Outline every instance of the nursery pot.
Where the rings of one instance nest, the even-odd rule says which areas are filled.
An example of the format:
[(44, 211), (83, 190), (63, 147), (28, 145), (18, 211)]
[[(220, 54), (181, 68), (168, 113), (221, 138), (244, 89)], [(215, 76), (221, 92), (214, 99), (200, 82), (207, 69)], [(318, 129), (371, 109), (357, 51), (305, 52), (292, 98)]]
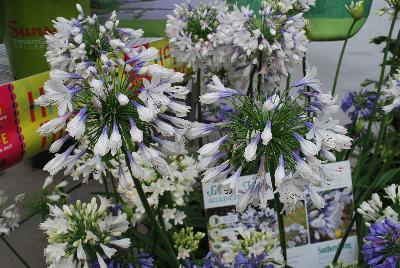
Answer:
[[(343, 40), (345, 39), (353, 21), (353, 19), (347, 11), (344, 5), (349, 5), (353, 0), (316, 0), (316, 5), (312, 7), (309, 11), (305, 13), (305, 17), (309, 22), (310, 25), (308, 33), (308, 38), (313, 41), (326, 41)], [(357, 21), (350, 35), (350, 37), (356, 34), (363, 26), (369, 14), (372, 3), (372, 0), (364, 0), (365, 2), (363, 17)], [(239, 5), (249, 5), (254, 10), (259, 10), (260, 6), (261, 0), (230, 0), (231, 3), (236, 3)]]
[(44, 36), (47, 32), (53, 33), (55, 31), (51, 22), (57, 17), (64, 17), (69, 18), (77, 16), (76, 3), (81, 4), (86, 14), (90, 14), (90, 0), (27, 0), (0, 0), (4, 2), (4, 9), (2, 9), (4, 14), (4, 40), (12, 71), (15, 78), (19, 79), (45, 71), (49, 69), (48, 65), (44, 56), (46, 49), (46, 44)]

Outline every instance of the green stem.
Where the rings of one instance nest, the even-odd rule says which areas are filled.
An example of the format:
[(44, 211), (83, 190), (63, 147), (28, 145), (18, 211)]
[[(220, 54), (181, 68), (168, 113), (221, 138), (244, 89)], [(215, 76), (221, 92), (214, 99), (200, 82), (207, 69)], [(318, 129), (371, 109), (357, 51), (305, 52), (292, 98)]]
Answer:
[(258, 54), (258, 60), (257, 77), (257, 97), (255, 98), (260, 98), (261, 94), (261, 88), (262, 76), (261, 72), (263, 59), (263, 55), (262, 51), (259, 51)]
[(6, 245), (13, 253), (24, 265), (25, 267), (30, 268), (30, 266), (22, 257), (12, 246), (2, 235), (0, 237), (1, 239)]
[(359, 174), (361, 170), (360, 163), (363, 163), (365, 155), (368, 151), (368, 147), (365, 143), (370, 136), (373, 121), (376, 113), (378, 109), (378, 105), (381, 93), (384, 77), (385, 73), (385, 69), (390, 45), (390, 41), (393, 33), (393, 31), (398, 14), (398, 10), (396, 8), (393, 16), (388, 35), (386, 46), (384, 52), (383, 60), (382, 62), (380, 76), (378, 83), (377, 89), (376, 96), (368, 124), (367, 130), (365, 135), (363, 139), (363, 143), (364, 145), (362, 149), (358, 163), (356, 167), (355, 174), (355, 180)]
[(348, 227), (347, 228), (341, 240), (338, 248), (333, 259), (332, 264), (335, 265), (336, 265), (340, 254), (345, 243), (347, 239), (351, 232), (353, 226), (356, 220), (356, 213), (354, 213)]
[(107, 182), (106, 176), (102, 176), (103, 178), (103, 182), (106, 193), (109, 194), (110, 193), (109, 190)]
[(138, 178), (134, 177), (129, 161), (128, 154), (129, 152), (125, 145), (123, 145), (123, 149), (125, 156), (127, 165), (131, 176), (134, 182), (135, 187), (138, 193), (143, 206), (150, 221), (152, 226), (161, 237), (160, 238), (164, 243), (168, 250), (170, 255), (170, 258), (166, 260), (172, 267), (179, 267), (180, 265), (178, 261), (174, 250), (167, 237), (167, 234), (163, 232), (156, 218), (154, 213), (147, 200), (147, 198), (143, 189), (141, 183)]
[(288, 92), (289, 91), (291, 78), (290, 73), (287, 77), (286, 82), (286, 91)]
[(257, 67), (258, 66), (254, 65), (251, 68), (251, 69), (249, 81), (249, 85), (247, 91), (247, 96), (249, 96), (252, 100), (253, 98), (253, 85), (254, 75), (256, 71)]
[(196, 78), (196, 97), (197, 95), (196, 101), (197, 113), (198, 117), (197, 120), (200, 124), (202, 120), (201, 107), (201, 103), (199, 102), (199, 98), (201, 94), (201, 69), (199, 68), (197, 69)]
[(114, 178), (111, 178), (112, 185), (115, 198), (115, 200), (118, 204), (119, 203), (121, 202), (120, 197), (117, 191), (117, 189)]
[(273, 163), (269, 163), (268, 158), (267, 156), (266, 161), (267, 169), (269, 172), (271, 178), (272, 186), (274, 194), (274, 202), (277, 215), (278, 224), (279, 232), (279, 236), (280, 244), (285, 263), (285, 267), (287, 267), (287, 257), (286, 240), (285, 235), (284, 220), (282, 212), (282, 205), (279, 199), (279, 195), (276, 191), (276, 186), (274, 174), (276, 167)]
[[(199, 68), (197, 69), (196, 78), (196, 105), (193, 109), (197, 109), (197, 120), (200, 124), (202, 121), (202, 113), (201, 104), (199, 100), (199, 98), (201, 94), (201, 69)], [(202, 147), (203, 143), (202, 137), (200, 137), (199, 140), (199, 147)]]
[(343, 44), (340, 55), (339, 60), (337, 65), (336, 70), (334, 81), (331, 94), (333, 97), (335, 94), (336, 88), (339, 75), (342, 62), (345, 50), (352, 31), (354, 27), (357, 20), (353, 19), (352, 23), (349, 29)]
[[(381, 122), (377, 140), (375, 147), (372, 164), (376, 160), (378, 151), (386, 131), (387, 124), (389, 117), (389, 113), (386, 113), (384, 117), (382, 122)], [(390, 75), (393, 75), (396, 69), (395, 58), (399, 52), (400, 48), (400, 29), (397, 35), (395, 46), (392, 57), (392, 64), (390, 70)], [(391, 43), (391, 38), (387, 42)]]

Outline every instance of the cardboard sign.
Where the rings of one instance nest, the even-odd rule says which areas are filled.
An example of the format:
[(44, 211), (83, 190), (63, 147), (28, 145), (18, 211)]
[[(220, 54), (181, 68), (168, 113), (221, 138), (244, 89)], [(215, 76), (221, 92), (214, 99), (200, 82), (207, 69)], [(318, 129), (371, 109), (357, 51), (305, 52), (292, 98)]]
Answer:
[[(314, 206), (309, 197), (302, 201), (302, 206), (294, 210), (292, 214), (284, 216), (286, 239), (288, 251), (288, 265), (296, 268), (325, 267), (332, 262), (337, 248), (353, 214), (353, 198), (351, 189), (352, 185), (350, 166), (348, 161), (326, 164), (327, 168), (341, 172), (339, 177), (320, 189), (319, 193), (326, 200), (326, 206), (319, 210)], [(203, 184), (203, 193), (210, 247), (211, 251), (216, 254), (222, 254), (224, 250), (229, 249), (229, 235), (238, 233), (238, 228), (261, 230), (271, 230), (278, 235), (278, 226), (272, 191), (268, 191), (268, 206), (265, 210), (249, 207), (241, 214), (236, 211), (235, 206), (238, 197), (233, 194), (218, 191), (216, 184)], [(358, 258), (357, 239), (354, 229), (346, 242), (339, 259), (349, 265)], [(239, 192), (245, 192), (251, 183), (254, 175), (239, 177)]]

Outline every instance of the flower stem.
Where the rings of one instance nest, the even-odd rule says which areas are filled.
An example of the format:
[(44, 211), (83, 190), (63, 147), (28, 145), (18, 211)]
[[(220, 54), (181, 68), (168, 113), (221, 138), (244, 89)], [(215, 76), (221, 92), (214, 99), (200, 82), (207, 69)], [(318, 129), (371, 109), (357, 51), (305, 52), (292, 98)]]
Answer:
[(199, 103), (199, 98), (201, 94), (201, 70), (202, 69), (198, 68), (196, 74), (196, 97), (197, 116), (197, 120), (200, 124), (202, 122), (201, 105), (200, 101)]
[(361, 170), (360, 163), (364, 163), (365, 154), (367, 153), (369, 148), (365, 145), (369, 138), (372, 128), (372, 124), (376, 113), (378, 109), (378, 105), (380, 97), (384, 79), (385, 71), (390, 44), (391, 36), (392, 38), (393, 31), (398, 14), (399, 11), (396, 9), (392, 19), (385, 48), (384, 52), (383, 61), (381, 67), (380, 77), (378, 83), (377, 89), (376, 96), (368, 124), (367, 130), (365, 135), (363, 139), (363, 143), (364, 145), (361, 151), (360, 157), (358, 163), (356, 167), (354, 179), (355, 178), (356, 180)]
[(24, 265), (25, 267), (30, 268), (30, 266), (22, 257), (12, 246), (4, 237), (2, 234), (0, 237), (1, 239), (6, 245), (13, 253)]
[(266, 161), (267, 169), (269, 172), (271, 179), (272, 187), (274, 195), (274, 202), (275, 208), (277, 215), (279, 234), (280, 245), (282, 250), (282, 254), (284, 258), (285, 263), (285, 267), (287, 267), (287, 257), (286, 240), (285, 235), (284, 220), (282, 212), (282, 205), (279, 199), (279, 195), (276, 191), (276, 186), (274, 174), (276, 167), (272, 162), (268, 161), (268, 157), (267, 156)]
[(111, 178), (112, 185), (115, 198), (115, 201), (118, 203), (122, 202), (121, 201), (119, 195), (117, 191), (117, 189), (114, 178)]
[(264, 52), (260, 51), (258, 53), (258, 58), (257, 63), (258, 61), (257, 74), (257, 95), (256, 99), (260, 98), (261, 94), (261, 88), (262, 76), (261, 72), (263, 59), (263, 53)]
[(179, 267), (179, 263), (176, 257), (175, 251), (174, 250), (167, 237), (167, 234), (163, 232), (160, 226), (152, 209), (149, 204), (146, 196), (139, 179), (134, 176), (129, 162), (128, 155), (129, 151), (127, 149), (125, 143), (123, 146), (123, 152), (125, 155), (127, 166), (131, 176), (134, 182), (135, 187), (137, 191), (143, 206), (150, 221), (152, 226), (161, 237), (160, 238), (164, 243), (171, 257), (164, 261), (167, 261), (171, 267)]
[[(386, 131), (387, 123), (389, 119), (389, 113), (386, 113), (384, 117), (382, 122), (381, 122), (377, 140), (375, 146), (375, 151), (374, 149), (375, 154), (373, 156), (373, 161), (371, 162), (375, 162), (379, 148), (383, 139), (384, 135)], [(393, 75), (396, 69), (395, 58), (399, 52), (400, 48), (400, 29), (397, 35), (395, 46), (393, 51), (392, 60), (392, 64), (390, 70), (390, 75)], [(390, 37), (387, 41), (389, 44), (391, 41)]]
[(339, 60), (337, 65), (336, 70), (334, 81), (331, 94), (333, 97), (335, 94), (336, 88), (340, 70), (344, 54), (348, 41), (349, 38), (357, 20), (355, 19), (353, 19), (352, 23), (349, 29), (343, 44), (340, 55)]
[(103, 178), (103, 182), (106, 193), (109, 194), (110, 193), (108, 187), (107, 180), (106, 176), (102, 176)]
[(351, 232), (353, 226), (356, 220), (356, 214), (355, 212), (341, 240), (338, 248), (333, 259), (332, 264), (335, 265), (336, 265), (340, 254), (345, 243), (347, 239)]
[[(195, 96), (196, 94), (196, 104), (193, 109), (197, 109), (197, 120), (200, 124), (202, 121), (202, 113), (201, 104), (199, 100), (199, 98), (201, 94), (201, 70), (202, 69), (198, 68), (196, 74), (196, 91)], [(199, 143), (199, 147), (202, 147), (203, 143), (202, 137), (201, 137), (198, 139)]]
[(256, 71), (257, 67), (258, 66), (254, 65), (251, 68), (251, 70), (249, 80), (249, 84), (246, 95), (249, 96), (252, 100), (253, 98), (253, 85), (254, 75)]

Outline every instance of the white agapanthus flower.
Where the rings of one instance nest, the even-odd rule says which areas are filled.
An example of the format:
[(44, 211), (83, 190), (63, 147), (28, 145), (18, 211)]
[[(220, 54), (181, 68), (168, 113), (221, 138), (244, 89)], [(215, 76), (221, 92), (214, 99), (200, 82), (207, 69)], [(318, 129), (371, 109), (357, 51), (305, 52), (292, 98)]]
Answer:
[[(177, 155), (185, 152), (185, 129), (191, 126), (190, 122), (184, 119), (190, 108), (183, 103), (189, 90), (174, 84), (183, 81), (183, 75), (172, 70), (150, 63), (157, 56), (158, 50), (141, 46), (131, 47), (127, 44), (130, 39), (140, 37), (142, 30), (118, 29), (118, 21), (114, 11), (109, 20), (102, 26), (95, 15), (85, 18), (81, 13), (77, 19), (67, 20), (59, 17), (55, 23), (58, 32), (47, 36), (49, 46), (47, 56), (51, 66), (50, 78), (45, 85), (45, 94), (35, 101), (41, 106), (56, 105), (59, 113), (58, 117), (42, 125), (38, 130), (41, 135), (48, 136), (65, 127), (67, 135), (54, 143), (50, 151), (59, 153), (43, 168), (53, 176), (63, 170), (65, 175), (72, 174), (74, 178), (83, 177), (85, 182), (91, 174), (97, 180), (106, 173), (108, 159), (118, 154), (141, 150), (150, 152), (148, 159), (152, 167), (165, 174), (169, 170), (164, 168), (166, 155)], [(61, 147), (68, 138), (74, 138), (74, 143), (64, 152), (58, 152)], [(77, 58), (72, 47), (77, 47), (83, 46), (81, 54)], [(150, 146), (152, 140), (157, 142)], [(169, 140), (163, 140), (167, 135)]]
[(14, 229), (19, 226), (19, 222), (21, 218), (17, 205), (23, 198), (24, 194), (17, 195), (14, 199), (14, 202), (10, 204), (6, 201), (8, 201), (8, 197), (5, 195), (4, 191), (0, 190), (0, 235), (7, 235)]
[(389, 102), (390, 103), (386, 105), (381, 108), (386, 112), (384, 113), (388, 113), (399, 107), (400, 107), (400, 74), (398, 69), (397, 73), (393, 75), (394, 76), (390, 79), (388, 87), (384, 88), (383, 90), (384, 98), (386, 98)]
[[(352, 139), (346, 136), (347, 130), (339, 125), (339, 121), (333, 118), (338, 109), (335, 98), (321, 91), (319, 80), (315, 78), (316, 74), (316, 68), (309, 68), (304, 78), (292, 84), (288, 90), (277, 91), (271, 96), (263, 96), (261, 91), (257, 100), (238, 94), (233, 94), (229, 96), (235, 107), (235, 111), (230, 117), (231, 121), (216, 125), (210, 125), (204, 124), (196, 129), (200, 132), (206, 132), (219, 129), (223, 136), (217, 140), (202, 146), (198, 151), (200, 155), (199, 164), (204, 171), (202, 182), (216, 182), (224, 187), (229, 186), (231, 190), (237, 192), (237, 178), (243, 170), (249, 167), (259, 167), (258, 171), (244, 196), (238, 200), (237, 207), (238, 211), (243, 211), (250, 204), (265, 207), (267, 198), (266, 191), (271, 188), (277, 193), (285, 211), (290, 213), (298, 206), (308, 193), (317, 207), (321, 208), (326, 204), (316, 189), (334, 178), (339, 174), (322, 165), (328, 161), (335, 161), (334, 152), (349, 149), (351, 145)], [(218, 78), (214, 77), (209, 86), (223, 88)], [(221, 155), (221, 151), (226, 146), (230, 148), (228, 160)], [(307, 104), (296, 100), (306, 97), (311, 101)], [(274, 184), (272, 186), (269, 174), (273, 174)], [(309, 86), (310, 91), (304, 91), (303, 86)], [(295, 89), (298, 95), (290, 96), (289, 91), (294, 94)], [(227, 98), (224, 94), (218, 98)]]
[(378, 222), (387, 219), (389, 219), (397, 223), (399, 222), (399, 212), (398, 205), (400, 201), (400, 185), (392, 184), (384, 188), (385, 195), (383, 196), (383, 200), (377, 193), (373, 193), (370, 200), (362, 202), (357, 210), (363, 217), (365, 221), (367, 226), (368, 226), (372, 223)]
[(40, 224), (40, 229), (44, 230), (48, 237), (48, 245), (44, 252), (48, 267), (90, 267), (87, 265), (97, 258), (101, 268), (106, 267), (101, 256), (106, 255), (109, 259), (117, 252), (118, 248), (129, 248), (131, 243), (129, 238), (124, 238), (123, 235), (128, 230), (129, 224), (127, 219), (127, 215), (119, 210), (113, 214), (109, 212), (111, 205), (107, 199), (100, 197), (100, 205), (96, 202), (96, 198), (92, 198), (91, 203), (82, 203), (79, 199), (75, 205), (64, 205), (62, 209), (57, 206), (50, 205), (50, 217)]
[[(261, 71), (266, 83), (272, 87), (276, 86), (279, 82), (282, 76), (287, 76), (293, 67), (300, 62), (307, 49), (308, 41), (305, 30), (305, 20), (303, 16), (303, 12), (307, 11), (316, 1), (300, 1), (292, 0), (290, 1), (261, 1), (261, 7), (256, 17), (255, 11), (250, 10), (248, 6), (234, 6), (234, 9), (226, 14), (217, 29), (216, 39), (221, 43), (228, 44), (232, 51), (231, 60), (236, 65), (241, 65), (262, 64)], [(261, 25), (257, 22), (260, 17)]]
[[(59, 16), (54, 22), (55, 33), (45, 35), (48, 48), (45, 54), (51, 69), (69, 72), (82, 75), (86, 78), (96, 71), (94, 67), (97, 59), (101, 59), (104, 64), (112, 64), (119, 60), (114, 58), (122, 51), (124, 53), (129, 53), (130, 49), (127, 45), (127, 40), (142, 37), (143, 31), (123, 28), (118, 28), (119, 22), (114, 11), (108, 20), (104, 25), (100, 24), (99, 19), (96, 15), (85, 17), (79, 4), (78, 3), (77, 8), (80, 14), (77, 18), (73, 18), (69, 20)], [(68, 100), (68, 92), (72, 95), (74, 94), (74, 88), (67, 87), (67, 92), (60, 83), (57, 88), (51, 87), (51, 91), (59, 89), (58, 91), (64, 93)], [(109, 57), (111, 53), (114, 57)]]
[(166, 33), (169, 39), (172, 49), (173, 54), (178, 62), (186, 64), (190, 67), (199, 68), (221, 66), (224, 61), (227, 50), (222, 44), (218, 43), (215, 37), (217, 32), (217, 28), (224, 19), (225, 14), (229, 11), (225, 1), (212, 1), (208, 3), (202, 0), (196, 9), (188, 0), (180, 5), (176, 5), (173, 14), (167, 16)]

